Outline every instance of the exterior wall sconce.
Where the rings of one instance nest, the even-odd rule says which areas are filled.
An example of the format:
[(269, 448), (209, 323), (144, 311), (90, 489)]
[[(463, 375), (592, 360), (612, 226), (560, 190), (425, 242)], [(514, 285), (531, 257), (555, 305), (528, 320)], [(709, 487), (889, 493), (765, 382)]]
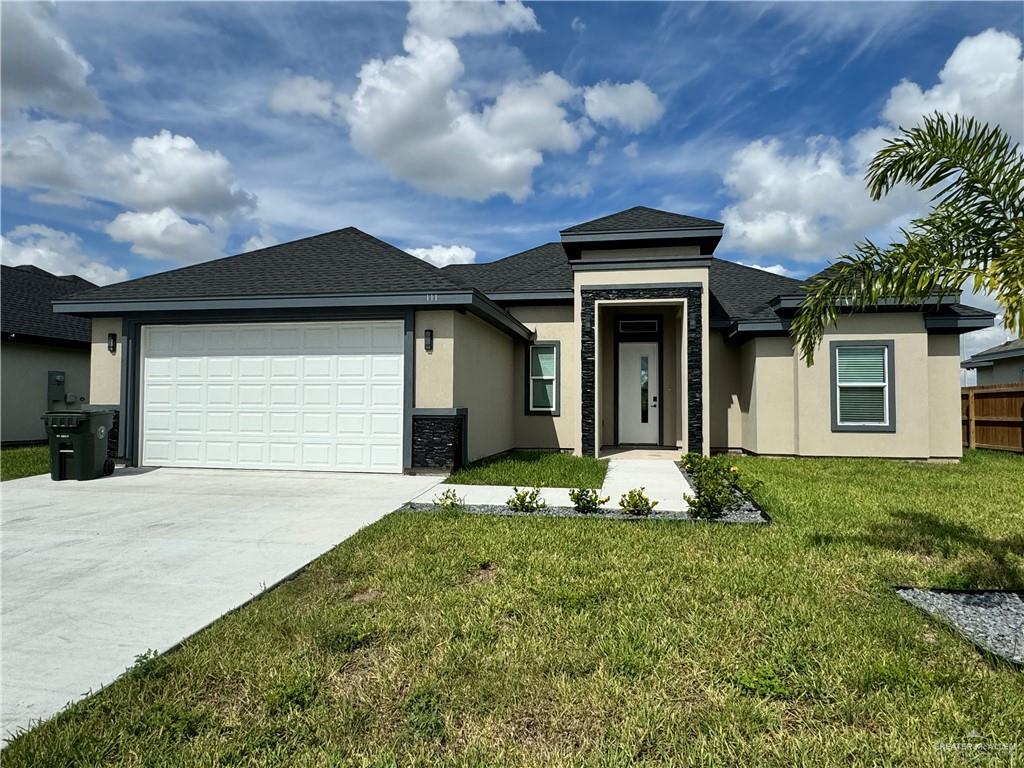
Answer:
[(424, 334), (424, 347), (425, 351), (430, 352), (433, 350), (433, 345), (434, 337), (432, 329), (425, 329)]
[(117, 347), (117, 333), (109, 333), (107, 337), (107, 349), (110, 354), (115, 354)]

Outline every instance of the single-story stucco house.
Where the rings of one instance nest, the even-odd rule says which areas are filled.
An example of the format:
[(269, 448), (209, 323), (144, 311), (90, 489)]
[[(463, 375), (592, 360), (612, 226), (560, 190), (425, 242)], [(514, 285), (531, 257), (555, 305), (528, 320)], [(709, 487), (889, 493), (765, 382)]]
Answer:
[(49, 408), (48, 377), (49, 371), (63, 371), (65, 378), (65, 394), (87, 399), (89, 394), (91, 333), (89, 320), (53, 312), (52, 301), (97, 286), (76, 275), (59, 276), (32, 265), (4, 266), (0, 268), (0, 366), (2, 385), (0, 423), (0, 441), (6, 445), (28, 444), (45, 441), (46, 435), (41, 416)]
[[(131, 465), (399, 472), (449, 467), (516, 448), (559, 449), (592, 456), (613, 445), (651, 445), (703, 452), (727, 450), (789, 456), (866, 456), (949, 459), (961, 456), (958, 334), (992, 325), (994, 315), (947, 298), (923, 308), (888, 305), (844, 318), (824, 340), (816, 364), (809, 368), (798, 358), (788, 328), (800, 300), (802, 282), (713, 257), (724, 227), (716, 221), (637, 207), (563, 229), (558, 240), (494, 262), (438, 268), (357, 229), (349, 228), (89, 291), (56, 303), (57, 311), (93, 318), (92, 401), (120, 407), (121, 451)], [(116, 350), (108, 351), (108, 334), (117, 334)]]
[(984, 350), (970, 357), (961, 364), (964, 369), (977, 371), (977, 385), (982, 386), (1018, 383), (1024, 383), (1024, 339), (1014, 339)]

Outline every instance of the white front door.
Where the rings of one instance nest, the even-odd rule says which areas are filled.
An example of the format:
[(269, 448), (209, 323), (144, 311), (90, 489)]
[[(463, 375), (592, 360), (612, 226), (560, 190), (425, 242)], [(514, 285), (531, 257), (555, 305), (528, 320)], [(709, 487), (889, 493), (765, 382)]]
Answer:
[(619, 343), (619, 391), (618, 414), (619, 427), (618, 442), (622, 444), (659, 444), (659, 410), (660, 396), (658, 360), (658, 343)]
[(158, 466), (387, 472), (402, 472), (403, 460), (404, 327), (402, 321), (354, 321), (148, 326), (142, 334), (142, 465)]

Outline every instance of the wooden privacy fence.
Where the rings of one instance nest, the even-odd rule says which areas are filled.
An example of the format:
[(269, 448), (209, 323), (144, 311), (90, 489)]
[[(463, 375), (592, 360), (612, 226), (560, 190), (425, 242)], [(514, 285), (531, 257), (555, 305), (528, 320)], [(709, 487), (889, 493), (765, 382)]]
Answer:
[(965, 447), (1011, 451), (1024, 453), (1024, 382), (1020, 383), (986, 386), (963, 387), (961, 393), (962, 442)]

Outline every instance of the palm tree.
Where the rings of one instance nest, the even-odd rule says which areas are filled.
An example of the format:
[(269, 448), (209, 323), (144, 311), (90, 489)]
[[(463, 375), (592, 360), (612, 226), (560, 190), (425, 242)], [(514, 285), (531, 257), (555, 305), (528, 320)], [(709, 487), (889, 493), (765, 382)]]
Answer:
[(927, 297), (957, 294), (966, 283), (991, 294), (1003, 310), (1006, 329), (1019, 335), (1024, 327), (1024, 154), (1002, 129), (968, 118), (935, 113), (914, 129), (904, 129), (874, 156), (865, 175), (871, 197), (877, 201), (899, 183), (910, 183), (923, 191), (938, 187), (931, 211), (901, 230), (904, 240), (882, 248), (868, 240), (855, 246), (855, 254), (841, 256), (831, 267), (809, 282), (801, 308), (791, 326), (802, 356), (809, 366), (827, 328), (833, 326), (841, 313), (863, 310), (886, 298), (910, 306), (923, 304)]

